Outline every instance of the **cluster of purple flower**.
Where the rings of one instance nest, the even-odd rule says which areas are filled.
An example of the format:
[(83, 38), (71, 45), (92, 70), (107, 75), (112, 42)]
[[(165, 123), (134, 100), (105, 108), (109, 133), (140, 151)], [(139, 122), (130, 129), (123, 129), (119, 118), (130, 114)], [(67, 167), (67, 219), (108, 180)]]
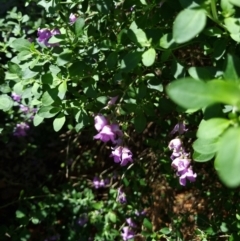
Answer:
[(54, 47), (60, 45), (57, 43), (52, 43), (54, 44), (48, 43), (48, 42), (51, 37), (58, 34), (62, 34), (61, 33), (59, 29), (48, 30), (50, 29), (45, 28), (41, 29), (39, 27), (38, 32), (38, 41), (48, 47)]
[(96, 189), (102, 188), (109, 184), (109, 179), (101, 179), (98, 177), (94, 177), (93, 181), (93, 185), (95, 188)]
[[(172, 140), (171, 140), (168, 146), (169, 149), (173, 151), (172, 155), (171, 156), (172, 162), (172, 166), (176, 171), (176, 172), (179, 177), (179, 179), (180, 185), (184, 186), (186, 185), (186, 181), (189, 180), (190, 182), (194, 182), (196, 180), (197, 174), (193, 172), (192, 167), (190, 164), (191, 160), (189, 158), (189, 154), (185, 152), (181, 139), (177, 138), (176, 138)], [(176, 125), (174, 129), (172, 132), (178, 132), (181, 134), (185, 131), (186, 131), (185, 127), (186, 126), (182, 127), (178, 124), (177, 128)]]
[[(37, 111), (37, 109), (35, 108), (31, 108), (22, 104), (18, 103), (21, 101), (22, 96), (15, 93), (12, 93), (11, 97), (16, 103), (19, 107), (20, 111), (25, 115), (26, 115), (29, 120), (32, 120), (34, 116), (34, 115)], [(13, 135), (19, 137), (23, 137), (27, 135), (27, 129), (28, 131), (30, 127), (29, 127), (28, 123), (24, 122), (21, 123), (16, 125), (15, 129), (14, 127), (14, 131)]]
[(109, 124), (108, 120), (102, 115), (101, 116), (100, 114), (95, 116), (94, 121), (95, 119), (95, 127), (98, 132), (100, 132), (98, 134), (94, 136), (94, 139), (98, 139), (104, 142), (106, 142), (110, 141), (114, 144), (116, 145), (116, 146), (112, 148), (112, 154), (109, 156), (113, 157), (113, 158), (116, 163), (120, 163), (121, 166), (125, 166), (129, 163), (127, 162), (132, 162), (132, 152), (126, 147), (122, 146), (122, 141), (123, 133), (120, 129), (118, 124)]
[[(61, 34), (60, 30), (56, 28), (51, 30), (47, 29), (48, 28), (44, 28), (42, 29), (38, 28), (38, 33), (37, 31), (38, 38), (38, 42), (42, 43), (47, 47), (52, 47), (59, 46), (59, 43), (50, 43), (48, 42), (51, 37), (55, 35)], [(72, 25), (76, 22), (77, 18), (77, 16), (75, 14), (71, 13), (69, 17), (69, 23)]]
[(127, 217), (126, 222), (129, 226), (125, 226), (123, 227), (121, 235), (124, 241), (126, 241), (130, 239), (133, 239), (135, 235), (135, 231), (134, 233), (133, 228), (135, 228), (138, 226), (133, 222), (132, 218), (128, 218)]

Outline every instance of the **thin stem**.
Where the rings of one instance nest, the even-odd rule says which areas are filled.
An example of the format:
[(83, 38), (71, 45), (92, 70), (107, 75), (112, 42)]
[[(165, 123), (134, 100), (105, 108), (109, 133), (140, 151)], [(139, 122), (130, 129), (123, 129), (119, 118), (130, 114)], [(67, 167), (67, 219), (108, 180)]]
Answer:
[(218, 18), (216, 6), (216, 0), (211, 0), (211, 8), (213, 17), (217, 22), (218, 20)]

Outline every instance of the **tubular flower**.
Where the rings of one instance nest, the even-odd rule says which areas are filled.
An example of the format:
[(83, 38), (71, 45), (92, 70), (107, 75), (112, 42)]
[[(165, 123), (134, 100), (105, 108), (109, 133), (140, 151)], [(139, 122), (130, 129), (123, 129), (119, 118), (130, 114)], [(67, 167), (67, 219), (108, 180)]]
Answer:
[(56, 29), (50, 30), (46, 28), (40, 29), (39, 27), (38, 32), (38, 40), (39, 42), (44, 44), (45, 46), (50, 47), (58, 46), (60, 44), (56, 43), (52, 44), (48, 43), (49, 39), (53, 36), (59, 34), (61, 34), (59, 30), (60, 29)]
[(77, 18), (78, 17), (74, 14), (72, 12), (69, 17), (69, 20), (70, 24), (74, 24), (76, 22)]
[(98, 132), (102, 130), (105, 125), (108, 125), (108, 122), (106, 118), (102, 115), (96, 115), (94, 118), (95, 124), (95, 128)]
[(135, 234), (131, 229), (132, 228), (125, 226), (127, 227), (123, 227), (121, 235), (124, 241), (126, 241), (130, 239), (134, 238)]
[(132, 152), (126, 147), (118, 146), (117, 148), (113, 150), (111, 155), (109, 156), (114, 158), (114, 162), (116, 163), (120, 163), (121, 166), (125, 166), (129, 163), (127, 162), (133, 162), (132, 157)]
[(26, 131), (30, 128), (28, 124), (23, 122), (21, 123), (16, 125), (16, 127), (15, 127), (13, 135), (18, 137), (22, 137), (27, 135)]
[(11, 96), (14, 101), (19, 102), (20, 102), (21, 99), (21, 95), (15, 94), (17, 93), (12, 93)]

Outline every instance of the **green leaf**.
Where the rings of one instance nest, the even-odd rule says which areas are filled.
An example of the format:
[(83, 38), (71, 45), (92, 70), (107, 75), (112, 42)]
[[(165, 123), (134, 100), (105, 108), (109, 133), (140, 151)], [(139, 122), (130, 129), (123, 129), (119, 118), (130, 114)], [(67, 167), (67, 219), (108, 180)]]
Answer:
[(231, 123), (231, 121), (227, 119), (221, 118), (213, 118), (206, 121), (204, 120), (202, 120), (199, 126), (199, 128), (197, 132), (197, 136), (198, 138), (207, 139), (213, 139), (218, 137), (228, 128)]
[(207, 91), (210, 99), (211, 98), (216, 104), (217, 102), (220, 103), (229, 104), (235, 106), (240, 106), (240, 90), (238, 84), (238, 83), (231, 81), (217, 80), (214, 80), (207, 82)]
[(149, 230), (149, 231), (152, 230), (152, 223), (146, 218), (144, 218), (143, 222), (143, 226)]
[(43, 106), (39, 109), (38, 114), (39, 116), (45, 118), (50, 118), (56, 115), (61, 109), (59, 107), (47, 106)]
[(118, 58), (118, 54), (117, 52), (113, 52), (109, 54), (106, 61), (107, 67), (110, 69), (114, 69), (117, 65)]
[(179, 105), (187, 109), (189, 108), (190, 109), (201, 108), (213, 103), (213, 102), (212, 98), (210, 98), (207, 92), (207, 86), (205, 82), (200, 81), (189, 78), (185, 78), (185, 79), (178, 80), (173, 82), (168, 85), (166, 89), (167, 93), (171, 99)]
[(37, 74), (38, 76), (38, 72), (31, 71), (29, 68), (26, 68), (22, 73), (22, 79), (27, 80), (25, 79), (30, 79), (36, 76)]
[(148, 67), (154, 64), (156, 56), (156, 52), (155, 49), (151, 48), (149, 49), (142, 54), (142, 61), (145, 66)]
[(28, 59), (32, 57), (32, 53), (28, 50), (24, 50), (20, 52), (20, 54), (19, 52), (17, 56), (18, 60), (23, 61)]
[(63, 126), (66, 120), (66, 118), (64, 114), (62, 113), (61, 113), (54, 119), (53, 123), (53, 127), (56, 132), (58, 132)]
[(236, 187), (240, 185), (240, 177), (239, 173), (240, 167), (240, 128), (238, 127), (236, 128), (232, 127), (227, 130), (221, 138), (219, 143), (218, 152), (214, 164), (218, 174), (222, 182), (227, 186), (232, 188)]
[(237, 42), (240, 42), (240, 34), (239, 36), (240, 28), (240, 23), (239, 19), (234, 18), (230, 17), (229, 18), (225, 18), (224, 20), (225, 26), (230, 33), (231, 38)]
[(149, 41), (148, 43), (148, 39), (145, 32), (136, 25), (135, 21), (131, 24), (130, 28), (127, 33), (129, 38), (135, 43), (142, 47), (145, 47), (150, 46)]
[(112, 212), (110, 212), (109, 211), (108, 216), (111, 221), (111, 222), (116, 223), (117, 219), (116, 214)]
[(29, 52), (31, 45), (31, 44), (28, 40), (20, 38), (21, 39), (17, 39), (12, 42), (12, 47), (16, 50), (20, 52), (26, 50), (28, 50)]
[(1, 95), (0, 96), (0, 110), (7, 111), (11, 109), (13, 105), (13, 101), (12, 98), (5, 94)]
[(160, 48), (161, 47), (165, 49), (173, 48), (177, 46), (177, 45), (174, 40), (173, 37), (174, 36), (170, 33), (168, 33), (164, 35), (160, 38), (159, 46), (160, 44)]
[(42, 103), (44, 106), (48, 106), (52, 104), (53, 103), (58, 99), (58, 91), (55, 87), (55, 89), (50, 89), (44, 92), (41, 99)]
[(201, 67), (190, 67), (188, 70), (189, 75), (193, 78), (197, 80), (208, 80), (212, 79), (212, 75), (210, 73), (207, 68)]
[(17, 64), (12, 62), (8, 62), (8, 64), (9, 72), (15, 74), (19, 77), (23, 76), (22, 75), (22, 72), (20, 66), (19, 68), (19, 64), (18, 66)]
[(161, 229), (160, 230), (161, 233), (166, 235), (171, 233), (171, 229), (169, 227), (165, 227)]
[(173, 37), (176, 43), (183, 43), (188, 41), (192, 39), (203, 30), (206, 24), (206, 20), (207, 18), (205, 12), (205, 10), (201, 9), (183, 9), (177, 16), (173, 25)]
[(206, 154), (211, 154), (216, 152), (217, 150), (218, 139), (217, 138), (211, 139), (207, 139), (199, 138), (195, 141), (194, 142), (192, 146), (195, 151), (199, 153)]
[(230, 2), (234, 5), (238, 7), (240, 7), (240, 1), (238, 0), (230, 0)]
[(81, 35), (83, 31), (83, 28), (85, 24), (85, 20), (82, 18), (78, 18), (75, 23), (74, 28), (75, 26), (75, 33), (77, 37)]
[(16, 218), (20, 219), (25, 217), (27, 215), (20, 210), (17, 210), (16, 213)]
[(215, 103), (221, 103), (228, 104), (240, 107), (240, 90), (236, 82), (228, 82), (221, 80), (213, 80), (206, 83), (202, 81), (189, 78), (185, 78), (180, 80), (175, 81), (169, 84), (166, 89), (167, 93), (172, 100), (184, 108), (189, 109), (202, 108)]
[(43, 121), (45, 119), (37, 114), (35, 114), (33, 120), (34, 127), (35, 126), (37, 126), (40, 125)]
[(214, 155), (215, 155), (215, 153), (211, 153), (207, 154), (200, 153), (196, 151), (194, 151), (192, 158), (194, 161), (199, 162), (206, 162), (212, 159), (213, 159)]
[(64, 50), (64, 52), (62, 52), (62, 53), (58, 55), (56, 63), (58, 66), (62, 66), (66, 64), (67, 63), (69, 63), (72, 59), (72, 51), (70, 50)]
[(239, 69), (240, 64), (240, 60), (237, 56), (228, 54), (227, 58), (226, 65), (224, 73), (224, 79), (230, 81), (239, 81), (240, 79), (240, 67)]
[(139, 114), (135, 116), (134, 119), (134, 126), (137, 132), (140, 133), (144, 130), (147, 124), (147, 122), (146, 118), (144, 114)]
[(124, 57), (121, 62), (121, 64), (120, 69), (124, 72), (128, 72), (133, 69), (137, 66), (141, 59), (142, 54), (139, 52), (137, 52), (133, 51), (135, 52), (130, 52), (126, 55)]
[(67, 83), (65, 79), (58, 87), (58, 96), (61, 100), (64, 99), (67, 89)]

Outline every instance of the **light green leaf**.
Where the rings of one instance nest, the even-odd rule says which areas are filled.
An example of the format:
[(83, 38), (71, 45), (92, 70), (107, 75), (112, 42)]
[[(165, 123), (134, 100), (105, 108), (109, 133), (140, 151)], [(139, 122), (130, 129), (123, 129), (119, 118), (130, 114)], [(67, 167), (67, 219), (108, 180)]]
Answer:
[(211, 154), (216, 152), (217, 150), (218, 139), (217, 138), (211, 139), (207, 139), (197, 138), (199, 139), (195, 140), (192, 146), (195, 151), (199, 153), (206, 154)]
[(212, 79), (212, 77), (210, 73), (207, 68), (201, 67), (190, 67), (188, 70), (189, 75), (193, 78), (197, 80), (208, 80)]
[(232, 127), (227, 130), (221, 138), (219, 144), (218, 152), (214, 164), (218, 174), (223, 183), (227, 186), (232, 188), (236, 187), (240, 185), (240, 177), (239, 173), (240, 167), (240, 128), (234, 128)]
[(64, 114), (62, 113), (61, 113), (54, 119), (53, 123), (53, 127), (56, 132), (58, 132), (63, 126), (66, 120), (66, 118)]
[(205, 10), (201, 9), (183, 9), (177, 16), (173, 25), (173, 37), (176, 43), (183, 43), (188, 41), (192, 39), (203, 30), (206, 24), (206, 19), (207, 19), (206, 15)]
[(189, 78), (185, 78), (185, 79), (178, 80), (173, 82), (168, 85), (166, 89), (167, 93), (171, 99), (179, 105), (187, 109), (191, 109), (200, 108), (204, 107), (213, 103), (212, 99), (207, 92), (207, 86), (205, 82), (200, 81)]
[(143, 53), (142, 57), (142, 61), (145, 66), (148, 67), (154, 64), (156, 56), (156, 52), (155, 49), (151, 48), (149, 49)]
[(240, 79), (240, 67), (239, 69), (240, 64), (240, 60), (237, 56), (228, 54), (227, 56), (227, 60), (225, 69), (224, 74), (224, 79), (230, 81), (239, 81)]
[(194, 152), (192, 158), (194, 161), (199, 162), (206, 162), (212, 159), (213, 159), (213, 158), (215, 154), (216, 153), (211, 153), (207, 154), (199, 153), (195, 151)]
[(240, 1), (238, 0), (230, 0), (230, 2), (236, 6), (240, 7)]
[(4, 94), (2, 95), (0, 95), (0, 110), (7, 111), (11, 109), (13, 105), (13, 102), (12, 97), (11, 99), (8, 95)]
[(229, 82), (221, 80), (213, 80), (206, 83), (202, 81), (189, 78), (185, 78), (173, 82), (168, 85), (166, 89), (167, 93), (171, 99), (179, 105), (187, 109), (192, 109), (205, 107), (212, 104), (217, 103), (221, 103), (228, 104), (240, 107), (240, 90), (236, 82)]
[(60, 99), (64, 99), (67, 89), (67, 83), (65, 79), (58, 87), (58, 96)]
[(45, 119), (37, 114), (35, 114), (33, 120), (34, 127), (35, 126), (37, 126), (40, 125), (43, 121)]
[(56, 115), (61, 109), (59, 107), (47, 106), (43, 106), (39, 109), (38, 114), (39, 116), (45, 118), (50, 118)]
[(31, 45), (31, 44), (28, 40), (20, 38), (21, 39), (17, 39), (12, 42), (12, 47), (16, 50), (20, 52), (26, 50), (28, 50), (29, 52)]
[(78, 18), (75, 23), (74, 25), (75, 29), (75, 33), (77, 37), (81, 35), (83, 31), (83, 28), (85, 24), (85, 20), (82, 18)]
[(22, 79), (27, 80), (25, 79), (30, 79), (36, 76), (37, 74), (38, 76), (38, 72), (35, 72), (31, 70), (28, 68), (26, 68), (22, 73)]
[(26, 217), (26, 214), (21, 211), (22, 210), (17, 210), (16, 213), (16, 218), (20, 219)]
[(198, 138), (207, 139), (213, 139), (218, 137), (228, 128), (231, 123), (231, 121), (227, 119), (221, 118), (213, 118), (206, 121), (204, 120), (202, 120), (199, 126), (199, 128), (197, 132), (197, 136)]
[(173, 48), (177, 46), (177, 45), (174, 40), (173, 37), (174, 36), (170, 33), (168, 33), (164, 35), (160, 38), (159, 46), (160, 44), (160, 47), (165, 48), (163, 49)]
[(8, 64), (9, 72), (15, 74), (19, 77), (23, 76), (22, 75), (22, 71), (18, 64), (12, 62), (8, 62)]

